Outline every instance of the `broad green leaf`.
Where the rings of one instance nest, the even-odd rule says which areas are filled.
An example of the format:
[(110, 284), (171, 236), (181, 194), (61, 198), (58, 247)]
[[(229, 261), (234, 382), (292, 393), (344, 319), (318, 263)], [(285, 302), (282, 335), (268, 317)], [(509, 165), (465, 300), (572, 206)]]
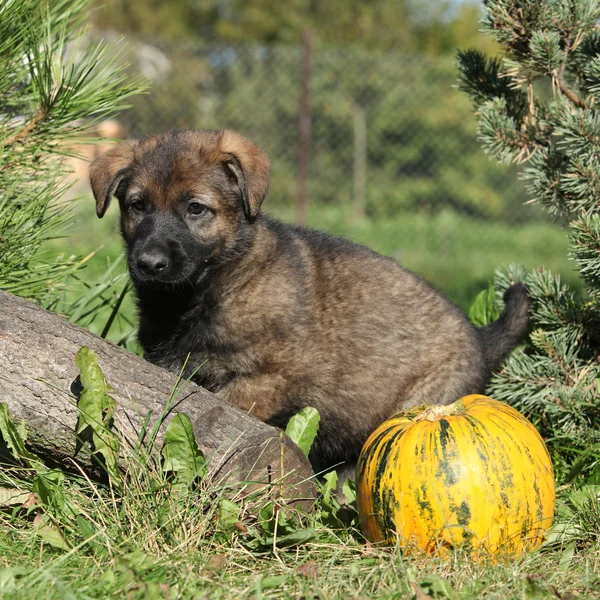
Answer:
[(82, 538), (86, 539), (90, 538), (96, 534), (96, 527), (89, 521), (81, 515), (76, 515), (76, 521), (77, 525)]
[(276, 530), (279, 536), (283, 536), (296, 531), (301, 527), (293, 515), (286, 511), (284, 507), (276, 506), (273, 502), (269, 502), (260, 509), (258, 516), (258, 522), (262, 529), (267, 533), (273, 534)]
[(576, 543), (577, 542), (573, 541), (567, 545), (562, 554), (558, 566), (558, 570), (565, 572), (569, 570), (571, 566), (572, 560), (575, 553), (576, 547)]
[(117, 586), (117, 575), (115, 569), (107, 568), (100, 576), (98, 580), (100, 582), (103, 584), (103, 587), (112, 589)]
[(16, 591), (18, 584), (18, 577), (23, 576), (29, 572), (25, 567), (15, 566), (7, 567), (0, 569), (0, 597), (4, 597), (4, 595)]
[(600, 460), (595, 463), (595, 464), (586, 478), (586, 483), (596, 485), (600, 484)]
[(452, 599), (458, 596), (457, 594), (449, 582), (438, 575), (432, 574), (419, 584), (419, 586), (422, 590), (429, 595), (435, 598), (443, 598)]
[(330, 500), (332, 492), (336, 490), (337, 485), (338, 477), (337, 471), (333, 470), (323, 475), (324, 482), (322, 485), (322, 489), (323, 503), (328, 504)]
[(487, 290), (484, 290), (479, 293), (469, 310), (469, 318), (474, 325), (481, 327), (489, 324), (498, 319), (499, 315), (495, 302), (495, 291), (493, 285), (490, 283)]
[(268, 532), (272, 532), (273, 530), (274, 517), (275, 513), (275, 508), (273, 503), (269, 502), (262, 507), (259, 511), (258, 517), (258, 521), (263, 530)]
[(57, 470), (48, 470), (43, 472), (38, 472), (33, 481), (32, 486), (33, 491), (36, 493), (39, 500), (39, 504), (50, 510), (53, 514), (65, 514), (68, 505), (65, 498), (63, 486), (64, 482), (64, 472)]
[(24, 423), (15, 425), (10, 416), (7, 403), (0, 403), (0, 434), (15, 458), (19, 459), (29, 466), (36, 469), (43, 468), (43, 464), (39, 458), (25, 447), (26, 432)]
[(177, 483), (188, 486), (198, 477), (204, 475), (206, 468), (204, 456), (197, 443), (190, 418), (187, 414), (179, 413), (174, 416), (168, 424), (165, 432), (162, 453), (164, 459), (163, 466), (163, 472), (170, 472), (175, 474)]
[(78, 403), (79, 418), (76, 432), (84, 437), (91, 432), (94, 452), (102, 456), (108, 474), (112, 483), (118, 485), (121, 481), (121, 476), (118, 466), (118, 459), (120, 444), (118, 437), (111, 429), (111, 423), (116, 407), (115, 401), (109, 394), (112, 390), (108, 384), (99, 366), (96, 354), (89, 347), (84, 346), (76, 353), (75, 362), (81, 373), (80, 377), (83, 388)]
[(320, 415), (316, 409), (311, 407), (305, 407), (292, 417), (289, 421), (285, 432), (307, 457), (318, 431), (320, 419)]
[(571, 523), (555, 523), (543, 534), (549, 545), (556, 542), (563, 543), (569, 540), (580, 539), (583, 533), (579, 525)]
[(80, 535), (96, 555), (104, 557), (108, 555), (108, 551), (103, 539), (102, 534), (98, 535), (98, 530), (94, 524), (78, 513), (75, 518), (75, 519)]
[(157, 567), (160, 561), (157, 558), (150, 555), (138, 548), (130, 552), (124, 554), (120, 557), (123, 562), (136, 571), (146, 571)]
[(275, 576), (268, 576), (264, 577), (257, 582), (257, 586), (262, 590), (271, 589), (281, 589), (286, 584), (288, 577), (287, 575), (277, 575)]
[(346, 500), (347, 504), (351, 504), (355, 503), (356, 499), (356, 491), (355, 480), (348, 478), (343, 481), (342, 487), (342, 492)]
[(312, 528), (306, 528), (304, 529), (299, 529), (284, 535), (277, 535), (277, 537), (270, 536), (265, 539), (265, 545), (268, 547), (272, 546), (274, 541), (277, 548), (284, 548), (293, 547), (308, 542), (316, 536), (316, 529)]
[(319, 518), (323, 523), (332, 528), (339, 528), (342, 524), (339, 515), (341, 506), (338, 498), (334, 493), (337, 488), (338, 476), (337, 471), (333, 470), (323, 475), (323, 481), (320, 485), (320, 491), (321, 497), (318, 504), (319, 510)]
[(53, 546), (53, 547), (67, 551), (71, 549), (71, 547), (65, 539), (61, 531), (55, 525), (41, 525), (36, 531), (39, 536), (47, 543)]
[(583, 510), (588, 505), (594, 502), (600, 502), (600, 485), (592, 484), (587, 484), (581, 488), (574, 490), (569, 493), (568, 500), (576, 510)]
[(67, 551), (71, 549), (71, 547), (68, 543), (59, 527), (44, 516), (43, 516), (38, 519), (34, 520), (34, 530), (45, 542), (56, 548)]
[(233, 530), (235, 525), (239, 520), (240, 506), (236, 503), (225, 498), (220, 501), (219, 506), (218, 529), (225, 532), (229, 532)]

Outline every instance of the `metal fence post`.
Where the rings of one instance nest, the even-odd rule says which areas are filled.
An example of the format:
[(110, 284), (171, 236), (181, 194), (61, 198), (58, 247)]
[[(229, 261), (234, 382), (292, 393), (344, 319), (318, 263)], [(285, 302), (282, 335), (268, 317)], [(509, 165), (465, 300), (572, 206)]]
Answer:
[(306, 225), (308, 204), (308, 190), (311, 124), (310, 119), (310, 89), (311, 69), (312, 31), (308, 27), (303, 30), (302, 41), (302, 59), (300, 93), (299, 122), (299, 153), (298, 160), (299, 164), (298, 177), (297, 210), (297, 222)]

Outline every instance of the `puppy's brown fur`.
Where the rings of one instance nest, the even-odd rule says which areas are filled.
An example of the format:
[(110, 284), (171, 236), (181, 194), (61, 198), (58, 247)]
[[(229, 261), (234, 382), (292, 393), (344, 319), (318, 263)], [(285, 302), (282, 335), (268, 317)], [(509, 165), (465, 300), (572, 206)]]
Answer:
[(231, 131), (177, 131), (118, 146), (91, 164), (90, 176), (100, 218), (114, 195), (120, 200), (122, 233), (127, 245), (130, 272), (137, 291), (141, 319), (139, 337), (148, 360), (178, 372), (188, 357), (187, 370), (202, 385), (267, 422), (281, 426), (303, 406), (314, 406), (321, 414), (321, 426), (311, 459), (320, 468), (355, 459), (369, 432), (394, 412), (421, 403), (451, 403), (463, 394), (481, 392), (492, 371), (523, 336), (527, 327), (529, 302), (522, 286), (510, 288), (504, 313), (496, 323), (477, 331), (458, 308), (412, 273), (364, 247), (308, 229), (279, 223), (259, 213), (269, 185), (270, 161), (258, 147)]

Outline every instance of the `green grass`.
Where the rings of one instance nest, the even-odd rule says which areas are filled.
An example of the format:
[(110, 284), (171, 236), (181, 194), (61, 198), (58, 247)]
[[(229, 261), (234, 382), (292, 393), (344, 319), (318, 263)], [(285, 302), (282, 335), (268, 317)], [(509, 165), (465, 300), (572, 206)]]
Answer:
[[(139, 550), (142, 540), (132, 540), (124, 547), (121, 543), (112, 557), (98, 558), (81, 549), (66, 554), (43, 546), (32, 534), (22, 530), (14, 530), (3, 535), (0, 544), (4, 569), (0, 570), (0, 594), (3, 599), (61, 600), (91, 598), (111, 598), (132, 600), (213, 598), (248, 599), (272, 598), (287, 599), (362, 599), (459, 598), (463, 599), (486, 598), (498, 600), (556, 598), (598, 598), (600, 555), (597, 549), (578, 554), (566, 569), (560, 565), (561, 553), (538, 553), (505, 565), (476, 565), (461, 555), (445, 560), (430, 558), (407, 558), (393, 550), (375, 550), (343, 540), (336, 544), (309, 544), (297, 549), (262, 555), (250, 553), (236, 539), (226, 545), (198, 538), (193, 549), (178, 550), (168, 547), (154, 554)], [(415, 596), (415, 585), (429, 596)]]
[[(413, 598), (484, 599), (600, 598), (600, 560), (599, 533), (590, 516), (582, 512), (579, 519), (582, 530), (578, 544), (557, 544), (511, 560), (477, 563), (458, 551), (445, 558), (404, 555), (398, 548), (377, 548), (365, 543), (355, 529), (327, 527), (318, 511), (296, 519), (298, 531), (310, 531), (311, 540), (283, 549), (277, 543), (257, 545), (257, 539), (272, 527), (261, 525), (261, 509), (272, 503), (272, 497), (258, 496), (245, 497), (233, 487), (228, 494), (238, 502), (239, 514), (227, 525), (223, 525), (221, 503), (224, 494), (205, 485), (182, 496), (157, 470), (131, 462), (128, 467), (128, 478), (120, 493), (74, 476), (67, 476), (60, 490), (70, 511), (43, 502), (29, 514), (22, 508), (0, 512), (0, 597), (4, 600), (48, 600), (110, 598), (127, 600), (204, 598), (211, 599), (367, 599), (408, 599)], [(51, 515), (50, 526), (69, 547), (56, 549), (56, 538), (36, 530), (36, 518)], [(8, 477), (5, 470), (3, 486), (9, 483), (30, 491), (31, 485), (23, 475)], [(80, 520), (87, 522), (91, 532), (81, 531)], [(594, 519), (598, 516), (598, 499), (594, 496)]]
[[(478, 292), (487, 287), (497, 268), (516, 262), (534, 270), (542, 265), (561, 275), (566, 282), (579, 289), (580, 285), (572, 262), (567, 257), (567, 232), (555, 225), (542, 222), (511, 227), (503, 223), (478, 221), (449, 212), (443, 212), (433, 215), (411, 213), (390, 219), (368, 220), (353, 222), (346, 210), (334, 206), (312, 207), (309, 216), (309, 225), (361, 243), (395, 259), (421, 276), (467, 311)], [(52, 250), (85, 256), (95, 252), (80, 275), (85, 282), (94, 283), (100, 281), (122, 253), (123, 249), (118, 230), (118, 207), (112, 206), (107, 215), (101, 220), (95, 216), (92, 198), (77, 203), (75, 211), (77, 222), (69, 237), (53, 241)], [(132, 330), (130, 323), (135, 323), (135, 306), (130, 294), (119, 313), (119, 318), (111, 329), (109, 338), (117, 341)], [(74, 283), (56, 310), (71, 314), (71, 303), (83, 294), (80, 286)], [(105, 310), (94, 313), (94, 320), (82, 324), (98, 334), (103, 330), (110, 313), (108, 305)], [(279, 208), (272, 215), (289, 222), (293, 220), (293, 211)], [(114, 303), (122, 287), (122, 281), (120, 286), (107, 291), (107, 304)], [(115, 270), (125, 276), (125, 267), (122, 263)]]
[[(165, 599), (304, 599), (427, 598), (472, 599), (600, 598), (600, 505), (597, 485), (584, 492), (561, 491), (558, 514), (563, 540), (557, 528), (553, 529), (554, 544), (517, 558), (476, 562), (459, 550), (445, 557), (405, 555), (399, 548), (374, 547), (364, 541), (357, 530), (355, 513), (324, 496), (308, 514), (293, 513), (272, 491), (248, 493), (242, 484), (216, 488), (208, 479), (189, 478), (190, 439), (185, 433), (172, 438), (174, 465), (167, 474), (156, 460), (148, 460), (158, 449), (146, 444), (139, 450), (117, 434), (125, 469), (110, 476), (114, 487), (98, 484), (84, 477), (46, 469), (30, 455), (21, 454), (29, 469), (11, 467), (0, 469), (0, 596), (4, 600), (30, 599), (49, 600), (107, 598), (128, 600)], [(27, 497), (9, 506), (3, 498), (6, 488), (21, 489)], [(13, 449), (20, 432), (6, 419), (1, 425), (12, 431)], [(107, 424), (94, 423), (94, 434), (110, 435)], [(101, 402), (102, 390), (85, 402)], [(44, 476), (44, 488), (34, 482)], [(289, 545), (290, 535), (295, 535), (297, 543)]]

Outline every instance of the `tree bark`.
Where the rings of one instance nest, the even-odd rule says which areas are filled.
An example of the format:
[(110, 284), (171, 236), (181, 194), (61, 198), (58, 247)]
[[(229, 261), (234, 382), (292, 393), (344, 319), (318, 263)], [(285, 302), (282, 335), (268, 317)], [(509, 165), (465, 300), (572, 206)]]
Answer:
[[(136, 442), (146, 416), (150, 414), (147, 430), (151, 431), (178, 382), (177, 376), (29, 302), (0, 291), (0, 402), (6, 402), (14, 421), (24, 420), (28, 430), (28, 446), (47, 461), (63, 468), (80, 468), (90, 474), (95, 472), (89, 455), (75, 454), (76, 443), (77, 399), (71, 388), (79, 374), (74, 362), (75, 353), (84, 345), (96, 352), (101, 369), (114, 391), (110, 394), (117, 402), (114, 424), (125, 439)], [(174, 404), (160, 430), (157, 443), (160, 449), (165, 426), (176, 413), (186, 413), (191, 419), (198, 443), (208, 459), (210, 476), (214, 481), (254, 482), (245, 489), (256, 491), (257, 487), (280, 481), (272, 490), (289, 501), (309, 505), (316, 494), (310, 464), (297, 446), (279, 430), (269, 426), (193, 383), (181, 383), (175, 397)]]

